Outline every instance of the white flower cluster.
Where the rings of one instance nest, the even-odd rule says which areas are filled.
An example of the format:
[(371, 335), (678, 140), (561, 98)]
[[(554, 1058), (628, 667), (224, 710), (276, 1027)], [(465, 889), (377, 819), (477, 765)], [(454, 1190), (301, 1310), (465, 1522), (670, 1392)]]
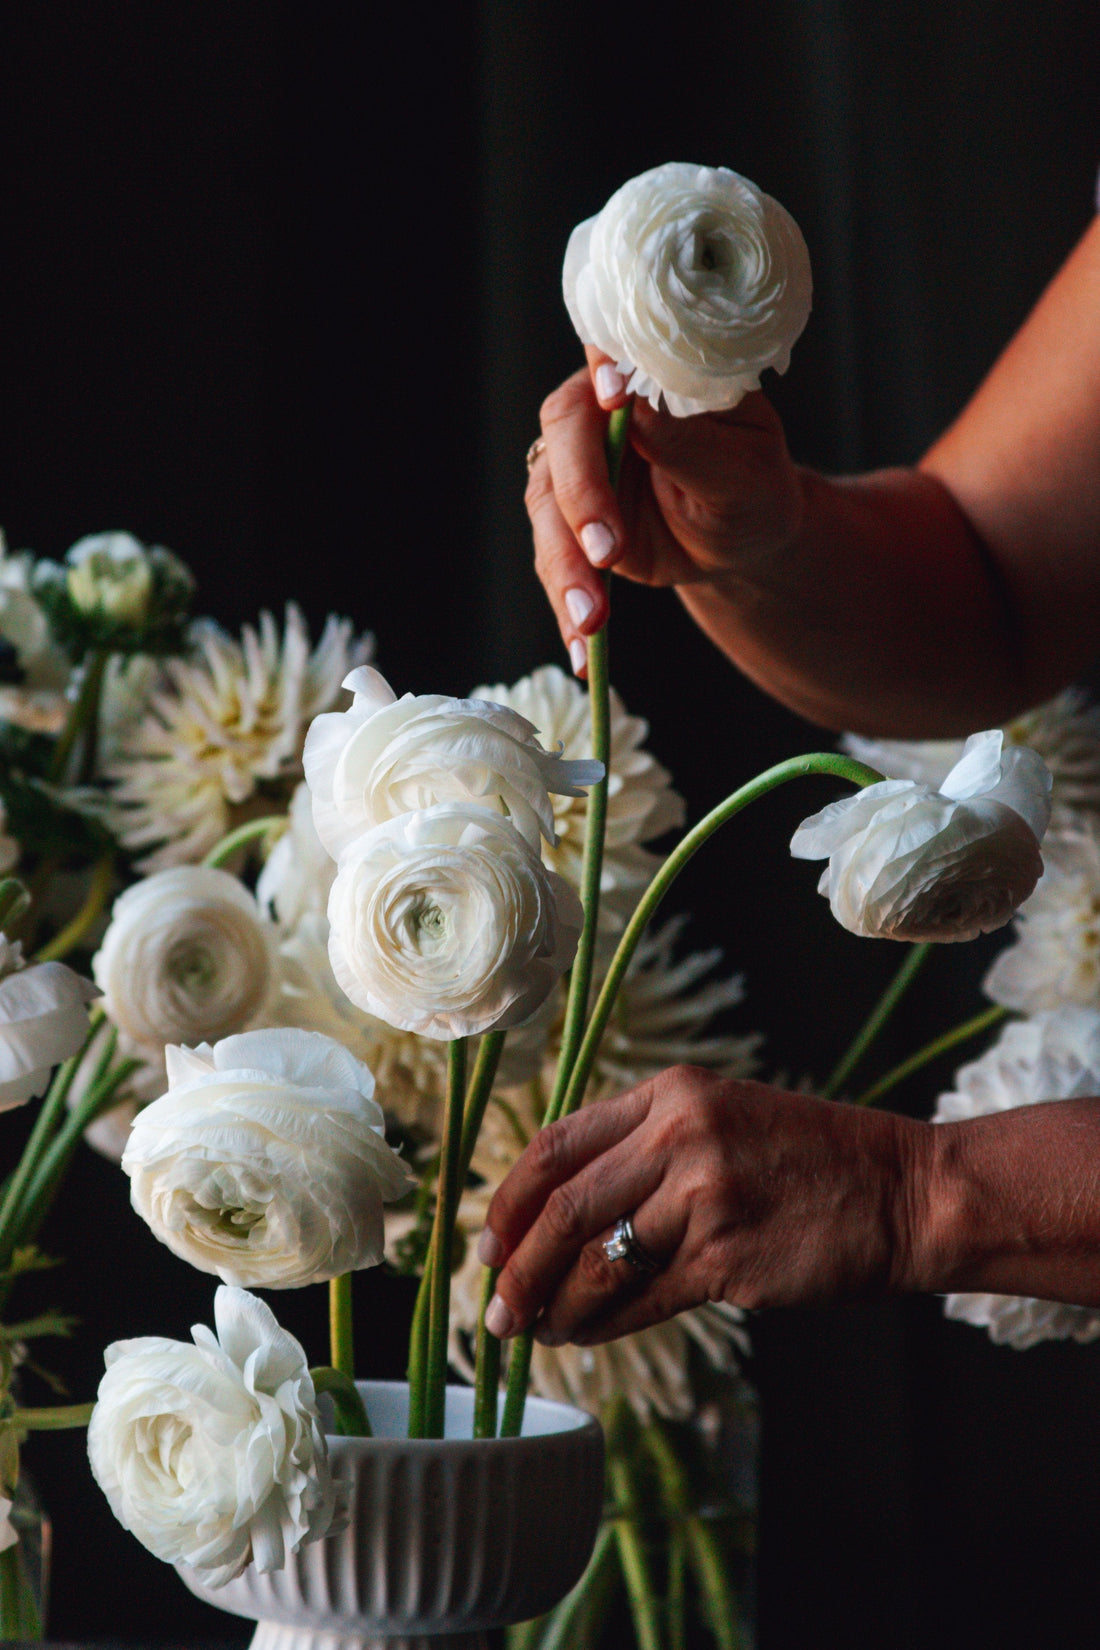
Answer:
[(532, 725), (509, 708), (483, 700), (406, 695), (399, 700), (378, 672), (362, 666), (344, 680), (355, 697), (348, 712), (318, 716), (307, 735), (304, 758), (316, 833), (338, 867), (328, 896), (329, 956), (338, 985), (356, 1006), (398, 1028), (445, 1040), (514, 1026), (537, 1010), (572, 960), (583, 920), (579, 900), (569, 883), (542, 864), (540, 838), (554, 839), (552, 791), (573, 795), (600, 776), (598, 763), (567, 760), (542, 748)]

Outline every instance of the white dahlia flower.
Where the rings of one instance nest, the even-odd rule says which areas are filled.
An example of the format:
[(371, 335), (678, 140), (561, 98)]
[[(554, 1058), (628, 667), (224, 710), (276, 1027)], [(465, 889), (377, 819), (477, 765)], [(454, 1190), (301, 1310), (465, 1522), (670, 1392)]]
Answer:
[[(940, 1096), (933, 1121), (955, 1122), (1031, 1104), (1096, 1095), (1100, 1090), (1100, 1013), (1094, 1009), (1067, 1007), (1007, 1025), (991, 1049), (956, 1073), (954, 1091)], [(945, 1315), (988, 1329), (992, 1341), (1022, 1350), (1048, 1339), (1071, 1339), (1085, 1343), (1100, 1335), (1100, 1309), (1014, 1296), (969, 1292), (946, 1296)]]
[(192, 652), (185, 658), (169, 660), (149, 699), (146, 717), (119, 739), (119, 751), (105, 773), (115, 783), (109, 824), (130, 851), (148, 850), (140, 863), (148, 871), (200, 860), (241, 818), (242, 810), (264, 811), (256, 795), (259, 786), (279, 782), (290, 786), (302, 778), (301, 755), (307, 727), (315, 716), (339, 703), (343, 678), (370, 654), (370, 638), (356, 638), (350, 622), (330, 616), (315, 648), (300, 610), (288, 603), (282, 638), (270, 612), (261, 614), (258, 630), (246, 625), (238, 642), (210, 620), (197, 621), (191, 628)]
[[(628, 714), (618, 695), (612, 689), (607, 823), (600, 912), (621, 927), (661, 861), (641, 845), (684, 823), (684, 803), (672, 788), (670, 774), (642, 747), (649, 731), (646, 721)], [(579, 683), (556, 666), (544, 666), (510, 686), (500, 684), (475, 688), (475, 698), (490, 700), (513, 709), (535, 727), (543, 744), (572, 760), (591, 755), (588, 695)], [(588, 797), (556, 794), (552, 798), (557, 845), (542, 844), (543, 861), (577, 888), (581, 886)]]
[(987, 995), (1004, 1007), (1029, 1015), (1070, 1005), (1100, 1009), (1100, 839), (1100, 819), (1094, 829), (1050, 834), (1044, 840), (1044, 873), (1035, 890), (1019, 911), (1013, 929), (1013, 942), (997, 956), (982, 985)]

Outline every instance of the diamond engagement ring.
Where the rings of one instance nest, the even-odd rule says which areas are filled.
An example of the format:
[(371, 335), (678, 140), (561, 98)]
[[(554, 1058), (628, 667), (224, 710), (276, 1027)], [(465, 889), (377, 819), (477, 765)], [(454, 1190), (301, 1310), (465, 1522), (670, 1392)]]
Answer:
[(545, 448), (545, 440), (541, 435), (528, 448), (525, 459), (527, 472), (529, 476), (535, 464)]
[(660, 1265), (640, 1244), (636, 1238), (631, 1217), (626, 1215), (617, 1222), (612, 1234), (603, 1244), (605, 1256), (611, 1263), (625, 1258), (637, 1270), (650, 1273), (660, 1270)]

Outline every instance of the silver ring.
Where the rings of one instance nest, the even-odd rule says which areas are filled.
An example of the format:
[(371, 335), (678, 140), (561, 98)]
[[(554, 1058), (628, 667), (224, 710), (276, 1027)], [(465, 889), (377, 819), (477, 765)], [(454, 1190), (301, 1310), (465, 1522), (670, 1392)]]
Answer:
[(539, 436), (528, 448), (525, 459), (527, 472), (529, 476), (538, 459), (546, 448), (545, 437)]
[(660, 1271), (660, 1263), (649, 1254), (638, 1241), (635, 1235), (631, 1216), (624, 1216), (617, 1222), (612, 1234), (603, 1244), (604, 1253), (610, 1263), (625, 1259), (636, 1269), (648, 1273)]

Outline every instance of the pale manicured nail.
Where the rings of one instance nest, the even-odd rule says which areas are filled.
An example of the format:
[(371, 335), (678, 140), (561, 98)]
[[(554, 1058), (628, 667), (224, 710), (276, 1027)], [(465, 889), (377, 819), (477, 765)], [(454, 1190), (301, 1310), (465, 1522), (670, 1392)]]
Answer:
[(611, 531), (604, 523), (596, 521), (586, 524), (581, 530), (579, 535), (581, 544), (589, 560), (593, 565), (600, 566), (607, 562), (614, 553), (615, 541)]
[(583, 638), (577, 636), (569, 644), (569, 653), (572, 666), (575, 674), (579, 674), (587, 665), (587, 647)]
[(610, 401), (622, 395), (626, 386), (626, 379), (612, 364), (604, 363), (595, 372), (595, 387), (598, 398), (602, 401)]
[(499, 1267), (504, 1258), (505, 1253), (504, 1246), (491, 1230), (485, 1228), (478, 1239), (477, 1248), (478, 1258), (483, 1265), (494, 1267)]
[(513, 1331), (515, 1320), (513, 1313), (499, 1295), (494, 1295), (486, 1311), (485, 1324), (490, 1333), (499, 1339), (509, 1336)]
[(588, 592), (579, 587), (572, 587), (564, 593), (564, 602), (568, 612), (575, 625), (579, 628), (591, 614), (596, 604)]

